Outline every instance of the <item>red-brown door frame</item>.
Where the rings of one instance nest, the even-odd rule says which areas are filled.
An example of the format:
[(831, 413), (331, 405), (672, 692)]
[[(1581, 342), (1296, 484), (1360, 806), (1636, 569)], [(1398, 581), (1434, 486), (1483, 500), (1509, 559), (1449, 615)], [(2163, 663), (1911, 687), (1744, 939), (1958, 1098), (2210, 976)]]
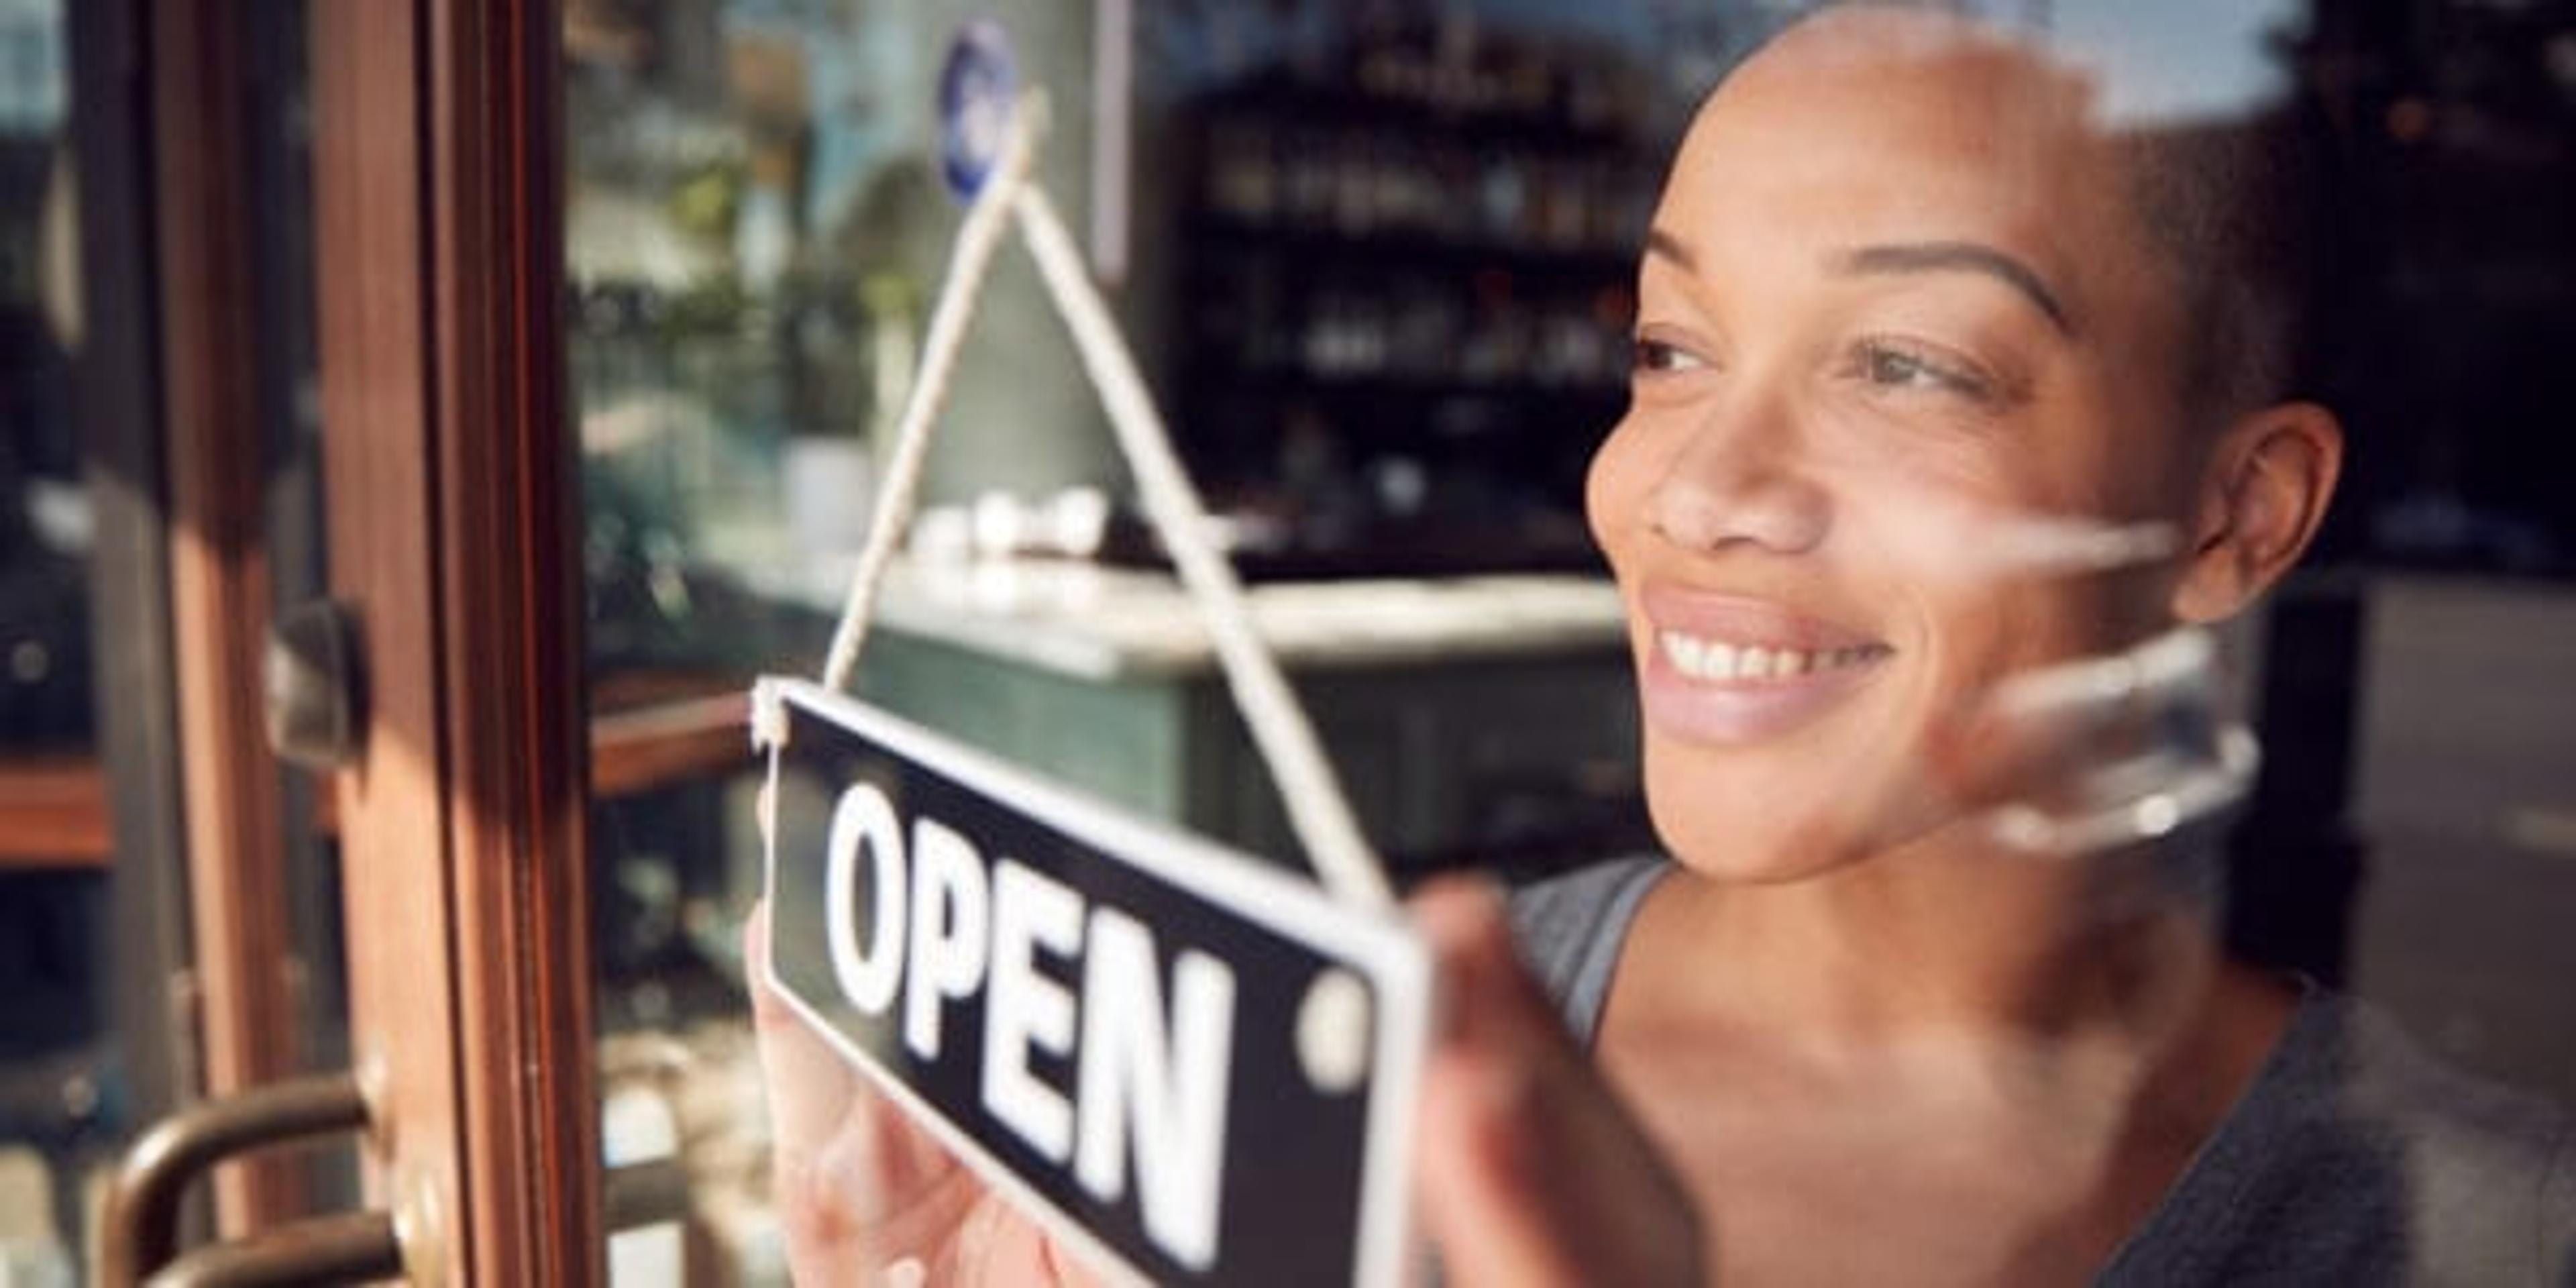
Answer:
[[(290, 958), (279, 767), (265, 745), (259, 685), (271, 590), (264, 512), (267, 455), (260, 403), (253, 218), (248, 24), (242, 11), (185, 0), (154, 0), (149, 9), (155, 258), (160, 268), (159, 327), (167, 471), (169, 604), (179, 646), (172, 654), (188, 875), (194, 1013), (202, 1094), (219, 1099), (302, 1071), (287, 963)], [(215, 1176), (219, 1225), (229, 1235), (264, 1227), (298, 1216), (305, 1204), (297, 1171), (272, 1158), (230, 1164)]]
[(325, 471), (333, 593), (354, 611), (363, 640), (370, 714), (361, 761), (336, 782), (346, 890), (353, 1050), (374, 1091), (378, 1194), (407, 1217), (416, 1268), (440, 1283), (587, 1284), (603, 1278), (583, 824), (584, 759), (577, 461), (563, 390), (559, 8), (533, 0), (315, 0), (309, 30)]

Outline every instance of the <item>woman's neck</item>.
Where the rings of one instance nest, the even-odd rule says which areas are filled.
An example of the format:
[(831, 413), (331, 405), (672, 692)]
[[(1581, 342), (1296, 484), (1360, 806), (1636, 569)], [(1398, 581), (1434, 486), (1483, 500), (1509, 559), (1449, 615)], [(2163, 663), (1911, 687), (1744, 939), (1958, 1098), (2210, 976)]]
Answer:
[(2022, 1065), (2086, 1051), (2130, 1065), (2149, 1052), (2163, 1051), (2212, 1004), (2227, 972), (2204, 905), (2177, 886), (2167, 857), (2144, 852), (2081, 860), (2046, 860), (1937, 838), (1814, 878), (1780, 885), (1728, 885), (1681, 874), (1655, 900), (1651, 933), (1677, 935), (1705, 952), (1657, 955), (1683, 967), (1670, 1002), (1706, 1008), (1705, 1019), (1797, 1041), (1822, 1060), (1844, 1053), (1919, 1052), (1935, 1062), (1966, 1058)]

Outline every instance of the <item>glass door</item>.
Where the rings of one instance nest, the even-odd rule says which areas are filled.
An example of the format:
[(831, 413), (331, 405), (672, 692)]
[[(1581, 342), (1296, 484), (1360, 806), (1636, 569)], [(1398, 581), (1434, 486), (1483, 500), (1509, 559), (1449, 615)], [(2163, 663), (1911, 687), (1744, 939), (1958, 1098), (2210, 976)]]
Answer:
[[(91, 643), (97, 719), (11, 722), (0, 809), (45, 830), (10, 828), (11, 917), (28, 882), (105, 882), (67, 921), (96, 959), (55, 971), (45, 956), (5, 964), (87, 980), (110, 1018), (38, 1090), (62, 1096), (74, 1137), (26, 1181), (16, 1149), (1, 1158), (11, 1276), (23, 1242), (63, 1274), (100, 1247), (93, 1274), (122, 1283), (213, 1237), (268, 1236), (359, 1206), (358, 1224), (303, 1226), (302, 1256), (338, 1237), (400, 1238), (400, 1264), (417, 1282), (580, 1283), (600, 1278), (599, 1179), (590, 1015), (578, 521), (562, 395), (556, 12), (551, 6), (399, 2), (206, 6), (179, 0), (7, 4), (10, 318), (43, 316), (42, 343), (14, 344), (8, 446), (66, 447), (8, 478), (8, 564), (87, 586), (88, 607), (30, 610)], [(274, 1152), (215, 1169), (214, 1184), (139, 1161), (189, 1153), (171, 1143), (333, 1126), (350, 1128), (320, 1174)], [(80, 686), (77, 650), (14, 638), (24, 596), (11, 595), (12, 703)], [(75, 273), (42, 312), (16, 290), (19, 248), (46, 274)], [(58, 1217), (41, 1240), (15, 1218), (32, 1189)], [(64, 93), (22, 92), (21, 64), (64, 73)], [(70, 354), (66, 408), (41, 402), (60, 385), (46, 343)], [(13, 1025), (11, 1093), (26, 1062)], [(43, 199), (19, 201), (22, 171)]]
[[(30, 760), (10, 784), (87, 790), (95, 843), (71, 844), (75, 861), (118, 870), (118, 924), (141, 928), (104, 971), (134, 995), (112, 1027), (153, 1079), (88, 1165), (101, 1172), (128, 1138), (248, 1105), (317, 1075), (355, 1088), (366, 1126), (318, 1179), (292, 1163), (227, 1163), (216, 1172), (207, 1238), (269, 1233), (316, 1214), (363, 1206), (401, 1231), (404, 1267), (421, 1282), (655, 1282), (727, 1259), (762, 1279), (761, 1166), (707, 1164), (756, 1130), (757, 1094), (709, 1094), (748, 1058), (725, 955), (740, 899), (706, 901), (701, 864), (719, 852), (732, 774), (748, 762), (739, 682), (756, 643), (713, 657), (653, 631), (687, 603), (700, 640), (751, 621), (743, 603), (671, 578), (664, 544), (593, 484), (588, 522), (567, 359), (561, 43), (584, 19), (551, 6), (383, 2), (217, 7), (129, 0), (79, 12), (101, 160), (83, 189), (91, 209), (134, 216), (125, 237), (85, 248), (136, 336), (100, 368), (90, 419), (122, 428), (98, 434), (104, 538), (139, 552), (99, 576), (131, 676), (91, 769)], [(90, 1223), (121, 1234), (116, 1200)]]
[[(0, 150), (8, 157), (0, 256), (7, 264), (0, 467), (0, 652), (10, 660), (0, 739), (0, 904), (8, 908), (0, 986), (11, 1001), (0, 1052), (0, 1170), (10, 1177), (0, 1259), (43, 1284), (88, 1262), (117, 1152), (160, 1116), (345, 1061), (333, 851), (313, 783), (266, 751), (260, 656), (275, 605), (315, 595), (322, 553), (311, 535), (318, 439), (310, 407), (309, 212), (303, 181), (302, 7), (279, 0), (222, 8), (136, 3), (0, 5)], [(270, 1225), (348, 1188), (345, 1153), (218, 1168), (210, 1206), (224, 1232)]]

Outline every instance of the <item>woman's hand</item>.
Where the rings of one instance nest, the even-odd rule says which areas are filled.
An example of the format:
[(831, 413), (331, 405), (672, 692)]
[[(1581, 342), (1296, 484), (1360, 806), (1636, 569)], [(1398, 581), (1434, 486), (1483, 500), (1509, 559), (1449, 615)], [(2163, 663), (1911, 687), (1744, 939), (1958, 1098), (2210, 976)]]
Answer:
[(765, 904), (754, 909), (745, 930), (745, 958), (773, 1133), (773, 1190), (793, 1279), (803, 1285), (1047, 1285), (1090, 1283), (1039, 1231), (892, 1104), (871, 1092), (863, 1077), (824, 1042), (768, 987), (768, 918)]
[[(1425, 1076), (1415, 1198), (1451, 1283), (1477, 1288), (1573, 1284), (1694, 1285), (1702, 1282), (1699, 1226), (1688, 1197), (1563, 1030), (1552, 1006), (1519, 964), (1501, 904), (1490, 890), (1469, 882), (1439, 882), (1414, 900), (1414, 918), (1435, 951), (1444, 1017)], [(768, 988), (768, 917), (763, 906), (748, 920), (745, 947), (759, 1049), (773, 1121), (774, 1191), (793, 1276), (799, 1284), (1051, 1285), (1093, 1282), (1040, 1231), (864, 1081)]]
[(1589, 1284), (1696, 1285), (1703, 1283), (1701, 1229), (1690, 1197), (1567, 1034), (1553, 1006), (1519, 963), (1502, 902), (1490, 886), (1455, 880), (1434, 882), (1412, 901), (1414, 920), (1434, 949), (1443, 1016), (1426, 1073), (1417, 1148), (1416, 1202), (1451, 1283), (1475, 1288)]

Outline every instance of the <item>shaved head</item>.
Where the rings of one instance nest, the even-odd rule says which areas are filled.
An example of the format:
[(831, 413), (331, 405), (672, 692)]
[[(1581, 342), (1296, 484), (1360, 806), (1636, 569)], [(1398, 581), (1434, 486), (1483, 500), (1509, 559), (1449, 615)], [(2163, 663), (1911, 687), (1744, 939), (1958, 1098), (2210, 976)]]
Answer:
[[(2210, 430), (2243, 413), (2290, 397), (2305, 374), (2302, 316), (2314, 260), (2309, 156), (2281, 114), (2179, 124), (2107, 120), (2105, 87), (2090, 73), (2025, 33), (1943, 8), (1868, 0), (1850, 0), (1821, 8), (1783, 29), (1721, 85), (1708, 106), (1729, 95), (1762, 93), (1780, 82), (1829, 73), (1881, 78), (1945, 74), (1975, 85), (1980, 119), (2024, 119), (2032, 128), (1986, 135), (1987, 160), (2031, 166), (2054, 164), (2052, 151), (2032, 144), (2054, 129), (2084, 130), (2106, 142), (2118, 160), (2117, 185), (2128, 216), (2163, 275), (2182, 322), (2175, 408), (2192, 430)], [(2030, 192), (2051, 190), (2034, 174)]]

